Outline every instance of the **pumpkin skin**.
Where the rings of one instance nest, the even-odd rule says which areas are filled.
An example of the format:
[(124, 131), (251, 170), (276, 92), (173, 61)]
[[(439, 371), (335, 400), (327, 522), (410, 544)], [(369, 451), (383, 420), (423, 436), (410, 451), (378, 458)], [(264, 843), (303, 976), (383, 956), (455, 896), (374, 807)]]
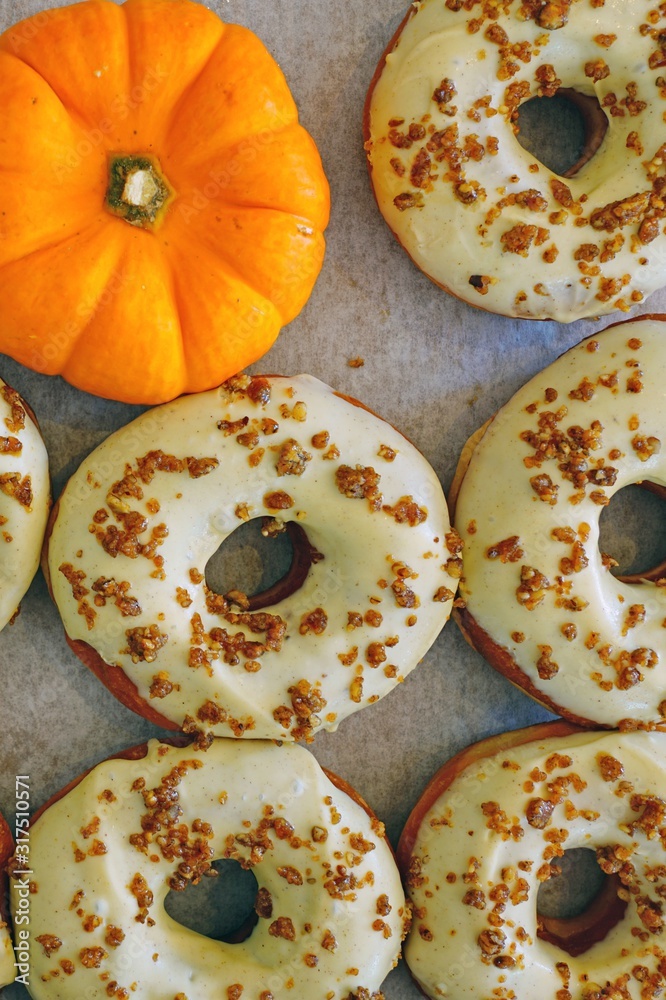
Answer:
[[(95, 394), (127, 402), (155, 403), (212, 387), (262, 356), (307, 300), (322, 265), (329, 210), (328, 186), (313, 138), (298, 124), (297, 110), (283, 74), (260, 40), (246, 28), (225, 22), (192, 0), (87, 0), (40, 13), (0, 35), (0, 350), (39, 372), (62, 375), (75, 386)], [(128, 165), (149, 162), (138, 178), (143, 181), (152, 168), (164, 179), (167, 199), (154, 218), (129, 222), (106, 207), (112, 159)]]

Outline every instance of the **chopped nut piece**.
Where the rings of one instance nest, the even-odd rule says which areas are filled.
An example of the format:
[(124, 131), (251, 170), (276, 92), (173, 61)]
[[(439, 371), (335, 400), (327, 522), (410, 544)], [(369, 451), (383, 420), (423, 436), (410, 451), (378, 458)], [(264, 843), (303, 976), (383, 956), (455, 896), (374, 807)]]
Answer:
[(351, 682), (349, 691), (351, 700), (355, 703), (360, 703), (362, 699), (363, 689), (363, 677), (358, 676)]
[(100, 968), (103, 960), (107, 957), (107, 952), (101, 947), (83, 948), (79, 953), (79, 959), (82, 965), (88, 968)]
[(407, 523), (413, 527), (426, 521), (428, 516), (427, 509), (418, 505), (412, 496), (403, 496), (392, 506), (388, 505), (384, 505), (382, 509), (386, 512), (392, 515), (397, 523)]
[(627, 226), (635, 223), (642, 219), (648, 208), (650, 197), (650, 192), (638, 193), (628, 198), (611, 203), (602, 208), (595, 210), (590, 217), (590, 223), (594, 229), (612, 232), (618, 228)]
[(506, 937), (504, 933), (498, 930), (483, 930), (479, 936), (478, 941), (479, 946), (483, 954), (487, 956), (492, 956), (500, 954), (506, 943)]
[(294, 504), (294, 500), (290, 495), (283, 491), (274, 491), (264, 496), (263, 500), (264, 504), (268, 509), (273, 510), (290, 509)]
[(312, 459), (312, 455), (308, 452), (294, 439), (290, 437), (281, 447), (278, 460), (276, 467), (278, 476), (292, 475), (297, 476), (301, 476), (304, 472), (308, 462)]
[(325, 611), (319, 607), (302, 616), (299, 628), (299, 633), (303, 635), (311, 632), (317, 635), (323, 634), (327, 627), (328, 621), (328, 617)]
[(540, 500), (552, 506), (557, 503), (557, 495), (559, 488), (558, 484), (554, 484), (550, 476), (544, 472), (535, 476), (530, 479), (530, 484)]
[(322, 431), (314, 434), (311, 439), (311, 443), (314, 448), (322, 450), (328, 446), (330, 441), (330, 435), (328, 431)]
[(515, 535), (502, 540), (486, 549), (486, 558), (493, 560), (498, 559), (503, 563), (519, 561), (523, 557), (524, 553), (519, 543), (519, 536)]
[(7, 427), (14, 435), (25, 427), (26, 411), (19, 393), (8, 385), (3, 385), (0, 391), (4, 399), (9, 405), (11, 409), (11, 415), (5, 418), (5, 423)]
[(51, 934), (43, 934), (36, 937), (35, 939), (42, 947), (45, 955), (48, 957), (53, 953), (58, 951), (62, 945), (61, 939), (55, 935)]
[(349, 498), (360, 499), (367, 499), (371, 510), (379, 510), (382, 502), (382, 496), (378, 488), (381, 477), (372, 467), (365, 467), (358, 465), (354, 469), (347, 465), (342, 465), (336, 471), (335, 475), (337, 487), (340, 493)]
[(444, 78), (432, 94), (432, 100), (440, 106), (445, 105), (450, 103), (457, 92), (454, 82), (449, 78)]
[(534, 798), (528, 803), (526, 811), (526, 817), (529, 825), (537, 829), (543, 829), (550, 824), (552, 815), (554, 808), (554, 802), (540, 798)]
[(518, 224), (505, 232), (500, 236), (504, 251), (514, 253), (527, 258), (530, 249), (538, 234), (538, 228), (534, 225), (530, 225)]
[(290, 917), (280, 916), (269, 927), (269, 934), (275, 937), (279, 937), (291, 941), (296, 940), (296, 932), (293, 923)]
[(0, 491), (6, 495), (15, 499), (28, 511), (31, 511), (33, 498), (31, 479), (30, 475), (26, 475), (22, 479), (20, 473), (2, 473), (0, 476)]
[(417, 207), (423, 207), (423, 196), (420, 191), (415, 193), (409, 192), (404, 192), (398, 195), (394, 199), (394, 205), (400, 212)]
[(130, 655), (134, 663), (142, 661), (150, 663), (155, 660), (159, 651), (168, 641), (168, 635), (159, 632), (158, 626), (153, 624), (148, 626), (129, 629), (125, 632), (129, 646), (120, 652)]

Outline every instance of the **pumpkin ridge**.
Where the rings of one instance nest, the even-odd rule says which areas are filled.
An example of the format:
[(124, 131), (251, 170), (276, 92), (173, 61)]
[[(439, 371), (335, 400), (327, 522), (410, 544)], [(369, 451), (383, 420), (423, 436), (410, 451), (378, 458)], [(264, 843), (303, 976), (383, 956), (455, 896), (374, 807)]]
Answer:
[[(90, 309), (86, 320), (77, 334), (70, 342), (69, 348), (63, 358), (61, 365), (61, 371), (64, 374), (73, 353), (76, 351), (79, 344), (86, 335), (97, 314), (99, 304), (105, 294), (111, 286), (118, 271), (118, 267), (122, 254), (120, 247), (116, 260), (116, 264), (110, 273), (108, 279), (101, 290), (94, 304)], [(76, 236), (82, 236), (90, 230), (96, 230), (100, 227), (97, 219), (91, 226), (81, 232)], [(53, 248), (57, 247), (58, 244), (54, 244)], [(41, 251), (49, 248), (40, 248)]]
[[(129, 45), (128, 63), (130, 80), (136, 85), (142, 85), (141, 68), (148, 77), (154, 69), (158, 78), (158, 89), (154, 92), (160, 112), (158, 122), (152, 122), (157, 129), (148, 136), (154, 143), (153, 151), (161, 155), (175, 109), (179, 107), (183, 96), (196, 82), (209, 63), (227, 30), (227, 23), (204, 4), (183, 0), (125, 0), (122, 7), (128, 25)], [(182, 11), (183, 15), (183, 38), (179, 36), (177, 21)], [(160, 91), (160, 76), (168, 80), (166, 95)], [(188, 58), (180, 58), (185, 46), (190, 50)], [(152, 45), (151, 33), (162, 44)], [(126, 154), (133, 150), (120, 150)], [(139, 106), (137, 113), (142, 114)]]
[[(238, 44), (238, 39), (233, 37), (240, 33), (243, 40), (249, 44), (257, 47), (257, 52), (262, 58), (267, 57), (266, 68), (273, 74), (270, 84), (273, 91), (278, 87), (280, 91), (277, 98), (273, 95), (270, 99), (270, 105), (265, 105), (261, 116), (271, 118), (271, 123), (263, 125), (253, 132), (246, 121), (243, 137), (251, 140), (267, 129), (276, 134), (288, 127), (299, 123), (299, 111), (283, 71), (263, 41), (250, 29), (236, 23), (224, 22), (225, 29), (211, 53), (209, 58), (196, 77), (192, 79), (172, 108), (169, 117), (167, 126), (164, 130), (164, 150), (170, 153), (172, 149), (173, 138), (172, 134), (187, 106), (188, 101), (212, 62), (221, 55), (220, 50), (228, 45), (233, 46)], [(234, 76), (229, 76), (229, 85), (232, 87), (241, 81)], [(216, 147), (220, 151), (230, 147), (226, 144)], [(272, 123), (272, 117), (277, 119), (277, 123)]]
[[(202, 250), (208, 255), (223, 264), (222, 260), (207, 246), (202, 246), (185, 235), (177, 241), (173, 241), (164, 251), (173, 278), (174, 298), (180, 322), (186, 382), (181, 392), (196, 392), (211, 387), (210, 380), (192, 360), (198, 351), (191, 327), (194, 321), (199, 329), (207, 320), (197, 312), (195, 317), (192, 304), (196, 299), (190, 286), (182, 287), (185, 280), (181, 260), (190, 260), (190, 246), (196, 254)], [(233, 268), (224, 265), (224, 273), (232, 278), (250, 292), (259, 308), (264, 310), (265, 322), (262, 326), (261, 344), (250, 353), (245, 349), (241, 362), (226, 365), (225, 370), (219, 378), (219, 383), (253, 363), (273, 345), (283, 325), (280, 312), (274, 303), (255, 289)], [(229, 336), (237, 337), (240, 327), (231, 327), (228, 332)]]
[[(70, 354), (82, 328), (93, 317), (100, 299), (113, 276), (119, 254), (118, 242), (105, 226), (91, 225), (78, 232), (75, 241), (67, 240), (54, 243), (48, 247), (41, 247), (0, 268), (0, 313), (3, 317), (3, 350), (18, 361), (46, 374), (59, 374), (62, 360)], [(43, 282), (23, 285), (20, 278), (26, 267), (45, 275)], [(75, 274), (70, 264), (82, 257), (86, 260), (85, 268), (79, 266)], [(44, 323), (48, 323), (48, 336), (43, 335)], [(85, 286), (85, 296), (81, 296), (81, 281)]]
[[(247, 279), (234, 265), (232, 256), (228, 261), (207, 242), (203, 244), (208, 253), (224, 266), (224, 270), (253, 294), (261, 303), (269, 306), (278, 313), (282, 322), (280, 310), (271, 299), (253, 285)], [(165, 248), (165, 257), (168, 261), (170, 271), (174, 279), (173, 287), (176, 294), (177, 305), (183, 300), (175, 279), (176, 265), (168, 251), (169, 248)], [(182, 244), (189, 243), (196, 255), (197, 241), (190, 239), (181, 232), (179, 242)], [(182, 315), (180, 307), (177, 314)], [(182, 245), (180, 251), (182, 252)]]
[[(296, 238), (300, 226), (305, 227), (311, 240), (311, 249), (309, 253), (300, 251), (291, 262), (291, 268), (297, 267), (299, 271), (299, 287), (303, 282), (305, 272), (312, 287), (323, 265), (325, 250), (324, 236), (315, 224), (305, 217), (268, 206), (235, 206), (225, 203), (221, 210), (227, 215), (238, 211), (242, 213), (258, 214), (266, 219), (264, 229), (268, 234), (272, 228), (271, 220), (277, 218), (292, 223), (285, 235), (290, 239)], [(221, 243), (209, 238), (210, 228), (202, 217), (200, 226), (196, 227), (197, 239), (217, 260), (223, 262), (225, 269), (264, 300), (272, 305), (281, 317), (283, 325), (291, 321), (301, 311), (310, 293), (299, 295), (299, 304), (295, 310), (285, 302), (285, 281), (279, 281), (273, 295), (268, 295), (263, 281), (255, 283), (250, 280), (246, 268), (240, 268), (236, 262), (244, 258), (232, 244)], [(288, 251), (284, 249), (280, 257), (288, 258)], [(232, 221), (228, 217), (225, 221), (227, 225)]]
[(72, 356), (80, 343), (88, 333), (91, 325), (95, 318), (97, 311), (98, 304), (111, 282), (113, 274), (107, 283), (93, 309), (91, 309), (86, 321), (71, 342), (68, 350), (60, 366), (60, 375), (72, 384), (73, 384), (66, 374), (69, 363)]
[[(63, 244), (78, 238), (97, 228), (100, 223), (96, 220), (84, 228), (78, 226), (72, 232), (63, 236), (59, 234), (58, 238), (46, 243), (42, 243), (34, 249), (11, 259), (3, 261), (0, 265), (0, 280), (2, 279), (5, 268), (10, 267), (23, 262), (28, 263), (35, 257), (44, 252), (57, 248)], [(6, 172), (0, 169), (0, 177)]]
[[(69, 99), (64, 95), (60, 91), (46, 75), (47, 69), (39, 67), (39, 60), (29, 61), (30, 49), (25, 53), (26, 58), (4, 46), (10, 44), (13, 34), (25, 23), (33, 19), (34, 15), (14, 25), (0, 37), (0, 47), (5, 53), (14, 57), (34, 72), (51, 91), (58, 100), (71, 120), (82, 132), (84, 137), (92, 131), (98, 130), (99, 123), (98, 115), (93, 114), (89, 119), (77, 109), (69, 104)], [(124, 53), (123, 60), (125, 67), (129, 67), (129, 41), (126, 20), (126, 16), (118, 17), (117, 25), (123, 29), (124, 37)], [(83, 0), (78, 6), (86, 4), (90, 7), (115, 8), (124, 14), (124, 5), (118, 5), (109, 0)], [(57, 7), (43, 12), (42, 16), (54, 18), (61, 14), (61, 9)], [(69, 42), (77, 47), (80, 39), (75, 35)], [(62, 58), (67, 60), (67, 52), (62, 52)], [(126, 93), (130, 90), (129, 85), (125, 87)], [(85, 100), (81, 103), (84, 109), (86, 104)], [(130, 80), (128, 71), (126, 84)], [(48, 26), (41, 30), (47, 30)]]
[(322, 233), (322, 228), (317, 221), (292, 209), (280, 207), (258, 201), (249, 201), (243, 202), (235, 200), (220, 200), (221, 207), (227, 208), (233, 210), (273, 213), (293, 218), (300, 224), (305, 225)]
[[(30, 262), (32, 258), (50, 250), (56, 249), (62, 245), (70, 242), (75, 239), (78, 240), (86, 237), (89, 232), (99, 229), (101, 216), (100, 216), (84, 227), (79, 226), (75, 227), (73, 231), (64, 235), (58, 234), (58, 238), (46, 243), (42, 243), (34, 249), (28, 252), (10, 260), (6, 260), (0, 263), (0, 281), (2, 280), (4, 269), (25, 262)], [(4, 172), (0, 170), (0, 178)]]
[(183, 318), (184, 314), (184, 299), (176, 278), (176, 266), (169, 253), (164, 253), (164, 258), (167, 265), (171, 294), (176, 315), (178, 319), (179, 331), (178, 345), (180, 350), (181, 368), (183, 375), (181, 386), (177, 396), (186, 392), (190, 377), (187, 353), (186, 334)]
[[(61, 375), (84, 391), (128, 402), (161, 403), (179, 393), (207, 389), (257, 360), (303, 306), (321, 269), (330, 204), (328, 186), (317, 146), (303, 125), (284, 73), (263, 41), (252, 30), (226, 21), (193, 0), (72, 0), (50, 12), (22, 20), (21, 46), (14, 55), (12, 28), (0, 36), (0, 93), (3, 105), (2, 168), (0, 175), (0, 349), (38, 371)], [(129, 206), (130, 218), (112, 217), (104, 200)], [(116, 162), (122, 185), (109, 192), (109, 164)], [(140, 210), (146, 210), (146, 230), (140, 227)], [(164, 191), (155, 179), (157, 171), (164, 177)]]
[[(180, 321), (179, 296), (175, 287), (171, 263), (165, 255), (159, 254), (163, 263), (162, 274), (165, 280), (162, 286), (168, 294), (169, 303), (178, 328), (178, 336), (169, 344), (168, 361), (170, 370), (178, 369), (178, 377), (173, 380), (178, 386), (168, 398), (173, 398), (183, 392), (187, 381), (188, 372), (183, 340), (183, 327)], [(67, 360), (62, 367), (61, 373), (66, 380), (85, 391), (126, 402), (137, 402), (119, 390), (111, 397), (105, 373), (97, 376), (95, 387), (91, 388), (91, 381), (96, 381), (90, 370), (83, 366), (78, 355), (85, 352), (73, 350), (68, 353)], [(119, 231), (122, 235), (122, 247), (116, 267), (98, 300), (98, 306), (106, 291), (118, 280), (122, 286), (122, 276), (137, 263), (137, 256), (130, 253), (131, 241), (138, 238), (152, 243), (154, 239), (152, 233), (130, 227), (121, 221)], [(162, 387), (150, 381), (155, 373), (149, 372), (145, 403), (156, 403)], [(85, 326), (77, 337), (74, 347), (89, 333), (91, 325), (99, 319), (99, 310), (96, 306)], [(136, 334), (137, 340), (146, 342), (146, 331)], [(112, 290), (112, 298), (119, 294), (118, 289)], [(109, 318), (102, 316), (105, 321)]]
[(85, 140), (86, 132), (85, 125), (73, 109), (69, 108), (61, 96), (48, 79), (41, 74), (32, 64), (15, 53), (2, 48), (0, 48), (3, 55), (22, 64), (38, 78), (44, 86), (46, 86), (57, 101), (68, 119), (81, 133), (81, 138)]
[(189, 367), (187, 355), (186, 334), (183, 321), (184, 311), (184, 297), (179, 287), (176, 277), (176, 266), (169, 255), (164, 255), (168, 265), (168, 269), (171, 291), (175, 310), (179, 323), (179, 345), (182, 362), (182, 368), (184, 375), (182, 384), (177, 395), (179, 396), (188, 391), (187, 387), (189, 382)]
[(201, 66), (195, 75), (187, 83), (184, 87), (179, 96), (173, 103), (166, 118), (163, 134), (165, 139), (165, 149), (168, 145), (168, 140), (172, 125), (181, 110), (181, 106), (185, 103), (190, 92), (197, 84), (202, 74), (207, 71), (209, 64), (214, 58), (227, 32), (228, 22), (222, 22), (224, 29), (219, 39), (206, 60)]
[[(207, 152), (195, 162), (197, 171), (203, 176), (215, 177), (216, 192), (208, 200), (236, 208), (272, 209), (297, 216), (307, 221), (321, 232), (325, 230), (330, 218), (330, 196), (327, 186), (323, 191), (319, 177), (325, 174), (319, 151), (313, 136), (296, 120), (270, 132), (280, 142), (266, 143), (261, 138), (261, 133), (250, 133), (238, 141), (212, 153)], [(248, 199), (233, 193), (236, 173), (228, 173), (226, 164), (233, 164), (250, 153), (252, 157), (247, 171), (252, 176), (252, 168), (258, 161), (261, 165), (261, 154), (269, 152), (279, 155), (283, 141), (293, 140), (294, 135), (298, 136), (299, 145), (296, 169), (300, 169), (308, 178), (311, 191), (305, 196), (310, 202), (311, 215), (304, 211), (304, 196), (291, 185), (285, 198), (277, 205), (275, 192), (261, 188), (262, 199), (258, 190), (254, 199)], [(188, 195), (181, 191), (180, 197), (185, 199)], [(226, 173), (228, 177), (228, 182), (223, 181)], [(253, 186), (260, 187), (259, 181)]]

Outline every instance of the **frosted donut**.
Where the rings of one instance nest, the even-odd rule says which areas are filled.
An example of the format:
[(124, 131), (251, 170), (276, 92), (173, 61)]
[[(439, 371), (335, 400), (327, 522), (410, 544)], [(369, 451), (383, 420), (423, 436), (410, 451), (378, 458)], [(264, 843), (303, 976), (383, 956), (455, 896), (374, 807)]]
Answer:
[(0, 628), (4, 627), (18, 612), (20, 602), (27, 590), (39, 565), (40, 554), (50, 506), (50, 486), (47, 451), (31, 410), (17, 392), (0, 379), (0, 545), (4, 570), (0, 586)]
[[(309, 739), (318, 728), (335, 729), (342, 718), (385, 695), (411, 671), (433, 642), (448, 617), (460, 570), (460, 542), (450, 529), (446, 503), (436, 475), (421, 454), (386, 422), (308, 375), (291, 378), (242, 376), (211, 392), (185, 397), (149, 412), (109, 438), (81, 465), (60, 498), (48, 547), (48, 566), (53, 594), (73, 647), (126, 704), (162, 725), (256, 738)], [(225, 597), (207, 590), (204, 572), (209, 559), (237, 525), (264, 514), (302, 534), (295, 592), (288, 596), (274, 590), (250, 602), (233, 590)]]
[[(397, 852), (414, 909), (414, 923), (405, 948), (405, 958), (420, 987), (429, 997), (510, 998), (553, 998), (573, 1000), (643, 1000), (660, 996), (666, 983), (666, 953), (663, 940), (663, 903), (666, 887), (663, 840), (666, 733), (585, 733), (559, 721), (484, 740), (451, 760), (433, 778), (408, 821)], [(558, 860), (566, 851), (583, 848), (594, 851), (607, 881), (587, 912), (566, 921), (539, 915), (537, 896), (540, 885), (557, 874)]]
[(611, 575), (613, 560), (599, 550), (599, 520), (602, 510), (625, 485), (642, 482), (666, 486), (666, 449), (662, 448), (666, 367), (664, 318), (651, 317), (616, 325), (574, 347), (530, 381), (495, 415), (470, 456), (466, 448), (452, 493), (457, 494), (455, 522), (465, 545), (459, 623), (470, 642), (500, 671), (542, 703), (575, 722), (626, 729), (666, 727), (666, 586), (666, 571), (648, 575), (642, 582)]
[[(292, 999), (372, 997), (396, 961), (408, 919), (399, 874), (381, 824), (325, 774), (313, 756), (300, 746), (216, 739), (207, 752), (151, 741), (139, 751), (141, 759), (114, 759), (101, 763), (41, 813), (31, 828), (31, 866), (36, 889), (31, 904), (32, 958), (31, 994), (37, 1000), (71, 1000), (138, 996), (146, 1000), (207, 1000), (211, 998), (262, 1000), (287, 995)], [(180, 925), (164, 912), (167, 892), (197, 883), (218, 859), (232, 859), (254, 872), (258, 885), (255, 908), (258, 919), (249, 937), (234, 945), (212, 939)]]
[[(629, 308), (666, 283), (664, 219), (664, 114), (666, 49), (663, 40), (666, 18), (662, 8), (620, 0), (547, 2), (543, 0), (510, 0), (500, 3), (423, 0), (414, 3), (377, 68), (368, 96), (365, 127), (367, 156), (376, 198), (386, 222), (417, 265), (437, 284), (474, 306), (509, 316), (555, 319), (562, 322)], [(574, 104), (591, 97), (584, 117), (599, 120), (602, 134), (590, 135), (582, 166), (565, 179), (555, 174), (519, 145), (515, 133), (519, 106), (532, 97), (552, 96), (563, 88), (574, 95)]]
[(6, 868), (14, 849), (14, 844), (10, 829), (4, 818), (0, 813), (0, 989), (14, 981), (15, 977), (15, 961), (9, 922), (9, 912), (7, 904), (7, 883)]

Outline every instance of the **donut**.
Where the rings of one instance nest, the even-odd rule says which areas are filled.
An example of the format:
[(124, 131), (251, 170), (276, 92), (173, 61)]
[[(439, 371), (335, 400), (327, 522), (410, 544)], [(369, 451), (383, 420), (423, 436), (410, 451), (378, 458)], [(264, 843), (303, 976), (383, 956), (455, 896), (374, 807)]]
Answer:
[[(423, 456), (399, 432), (355, 401), (342, 396), (312, 377), (242, 376), (210, 392), (185, 397), (148, 412), (109, 438), (84, 461), (63, 492), (53, 516), (46, 563), (51, 587), (72, 647), (125, 704), (161, 725), (223, 736), (309, 740), (319, 728), (334, 729), (343, 718), (385, 695), (410, 672), (434, 641), (449, 614), (461, 567), (459, 538), (450, 529), (447, 506), (437, 477)], [(251, 598), (235, 589), (217, 595), (205, 584), (208, 560), (236, 527), (261, 516), (269, 517), (268, 532), (289, 529), (297, 555), (285, 583)]]
[(474, 447), (465, 448), (451, 493), (455, 503), (455, 522), (464, 544), (464, 567), (457, 620), (468, 640), (493, 666), (551, 710), (579, 724), (625, 729), (666, 727), (664, 668), (666, 661), (666, 568), (627, 578), (613, 576), (613, 556), (599, 550), (600, 514), (625, 485), (643, 483), (660, 491), (666, 483), (666, 449), (661, 449), (664, 415), (666, 317), (653, 316), (615, 325), (575, 346), (526, 384), (494, 417)]
[[(428, 997), (510, 998), (551, 997), (561, 1000), (644, 1000), (661, 996), (666, 982), (666, 952), (663, 941), (663, 903), (666, 892), (663, 834), (665, 813), (666, 741), (665, 733), (584, 731), (560, 721), (486, 739), (453, 758), (433, 778), (407, 822), (397, 852), (413, 907), (414, 921), (405, 949), (406, 960), (419, 986)], [(568, 919), (541, 916), (538, 888), (560, 872), (559, 857), (576, 848), (594, 852), (604, 878), (602, 889), (587, 911)]]
[(6, 869), (14, 850), (14, 844), (11, 831), (4, 817), (0, 813), (0, 989), (14, 981), (15, 977), (15, 961), (11, 933), (9, 923), (9, 911), (7, 903), (7, 878)]
[[(564, 322), (630, 308), (666, 283), (664, 264), (664, 127), (666, 15), (661, 7), (618, 0), (502, 0), (424, 0), (414, 3), (380, 61), (368, 94), (365, 116), (366, 151), (374, 194), (387, 224), (419, 268), (432, 280), (467, 303), (503, 315)], [(563, 177), (552, 172), (517, 142), (519, 107), (530, 98), (564, 95), (583, 107), (586, 141), (580, 160)]]
[(18, 614), (20, 601), (26, 593), (39, 565), (40, 554), (50, 507), (50, 484), (47, 452), (33, 413), (19, 393), (0, 379), (0, 420), (2, 427), (0, 434), (0, 535), (4, 570), (0, 584), (0, 628), (4, 628)]
[[(292, 1000), (379, 998), (379, 985), (396, 962), (409, 918), (398, 871), (381, 823), (345, 790), (344, 783), (327, 775), (307, 749), (293, 744), (215, 739), (207, 751), (153, 741), (128, 753), (132, 759), (112, 759), (100, 764), (39, 813), (31, 828), (31, 865), (35, 887), (31, 905), (32, 959), (31, 993), (35, 1000), (117, 998), (202, 1000), (217, 996), (226, 1000), (268, 1000), (286, 995)], [(255, 922), (248, 937), (234, 945), (204, 936), (177, 923), (164, 910), (166, 894), (198, 884), (217, 860), (233, 860), (256, 876)]]

